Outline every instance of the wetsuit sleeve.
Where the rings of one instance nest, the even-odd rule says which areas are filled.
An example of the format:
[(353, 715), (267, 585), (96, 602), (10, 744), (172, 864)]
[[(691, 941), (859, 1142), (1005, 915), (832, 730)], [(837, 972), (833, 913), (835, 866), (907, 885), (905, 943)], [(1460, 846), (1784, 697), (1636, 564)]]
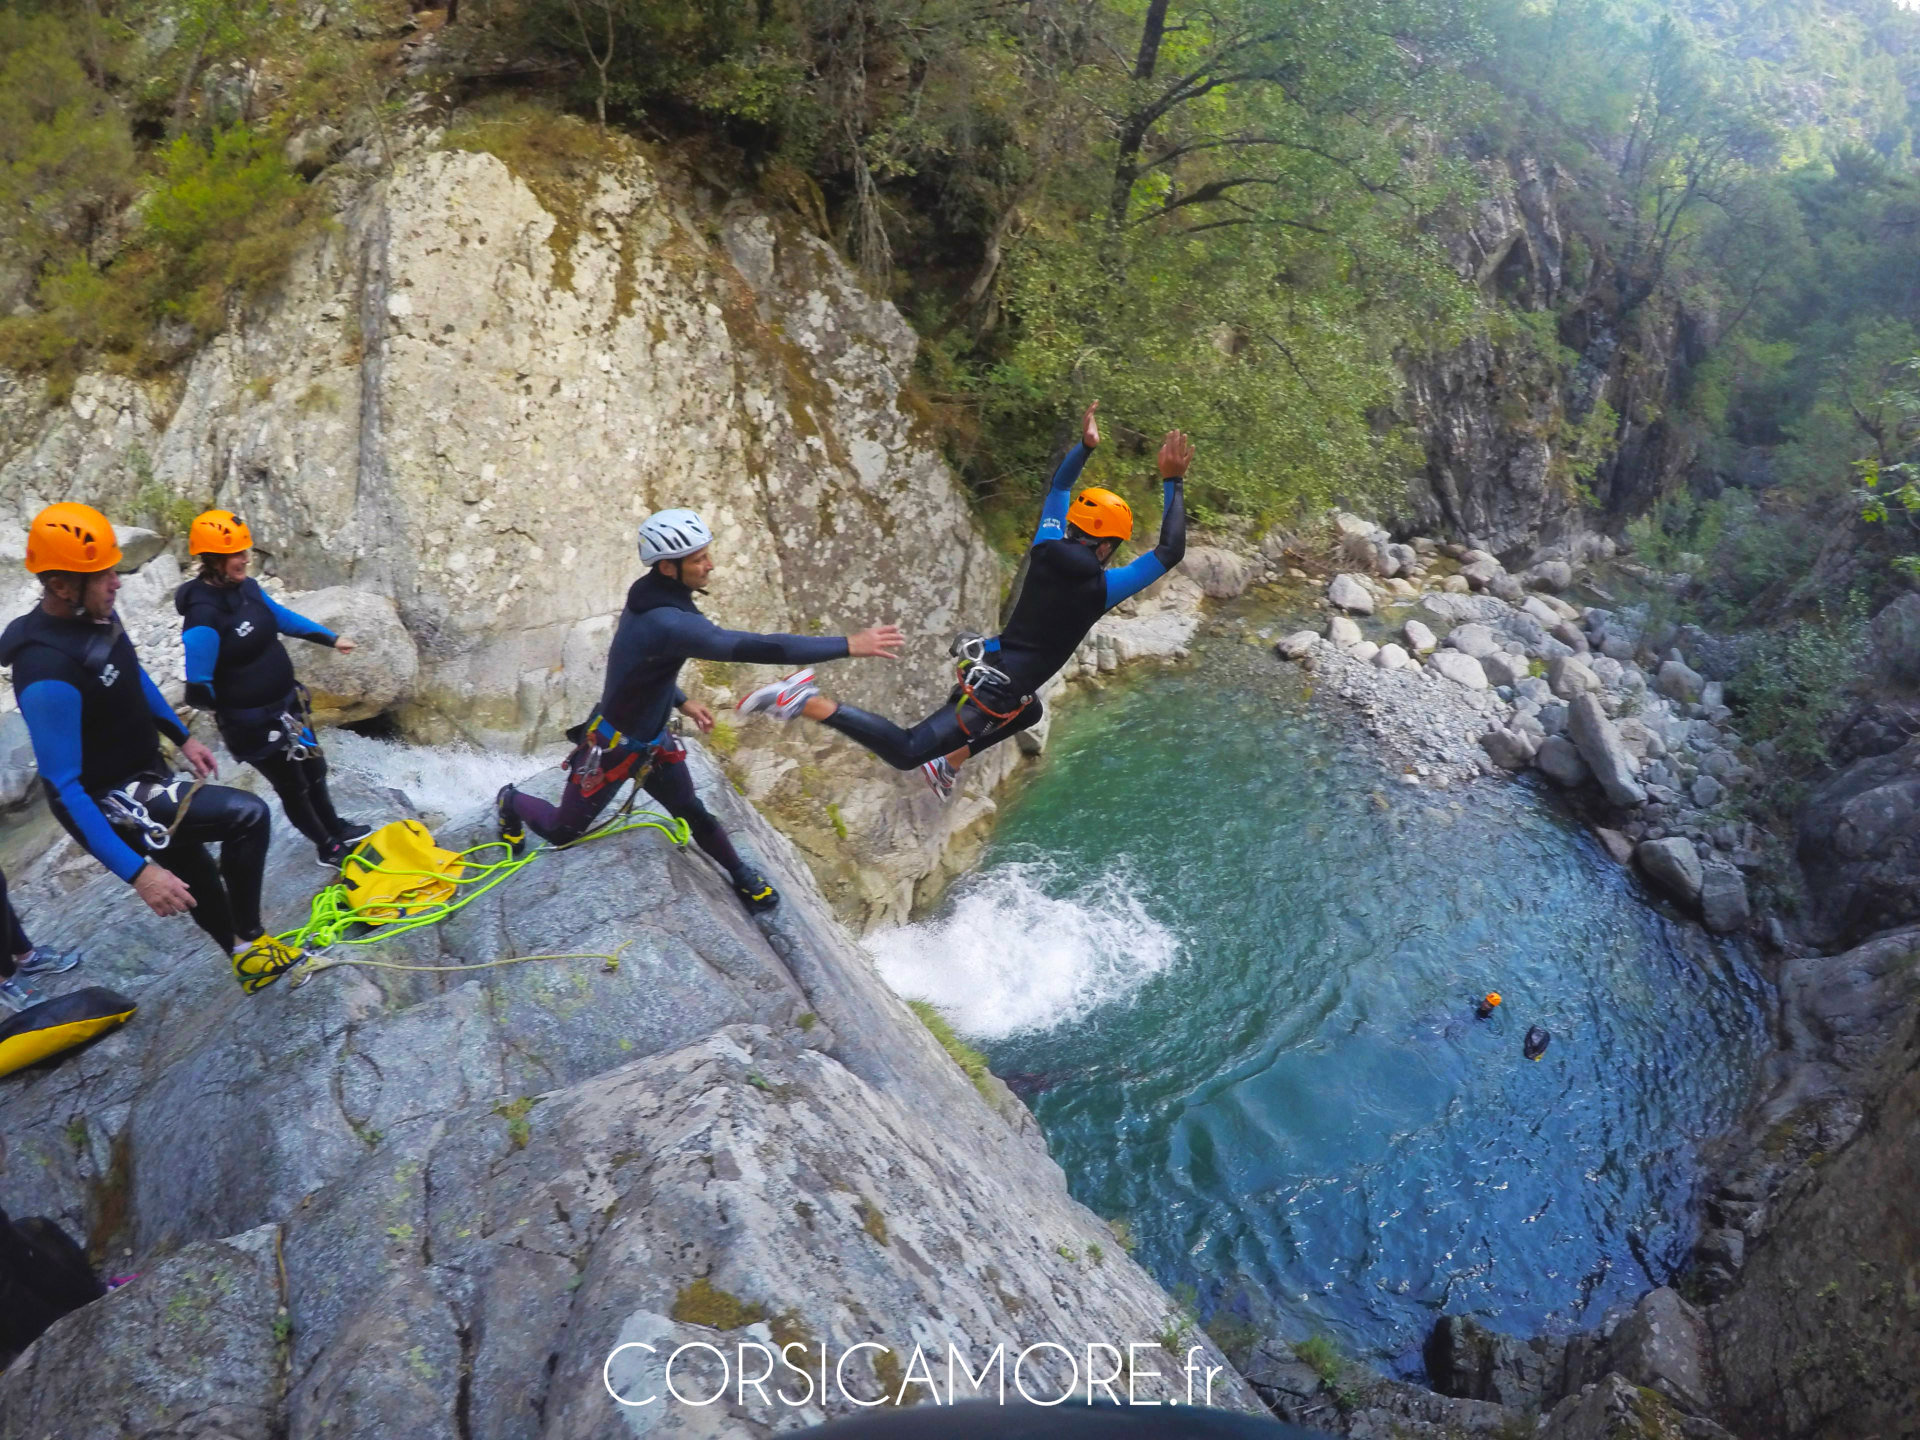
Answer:
[(260, 596), (271, 612), (282, 635), (293, 638), (306, 640), (331, 647), (336, 643), (338, 636), (331, 630), (279, 604), (262, 591)]
[(771, 664), (812, 664), (847, 657), (849, 653), (847, 638), (737, 632), (722, 629), (698, 613), (663, 608), (648, 612), (649, 631), (644, 647), (646, 652), (692, 659)]
[(1090, 453), (1084, 443), (1078, 443), (1063, 459), (1053, 475), (1032, 543), (1036, 545), (1046, 540), (1063, 538), (1065, 533), (1065, 519), (1071, 496), (1071, 491)]
[(673, 692), (672, 705), (676, 709), (684, 705), (689, 698), (686, 692), (676, 685)]
[(185, 658), (186, 700), (199, 709), (215, 709), (216, 700), (212, 682), (220, 647), (219, 633), (210, 626), (196, 625), (186, 629), (182, 636)]
[(90, 853), (122, 880), (130, 882), (146, 863), (119, 835), (80, 783), (82, 763), (81, 741), (82, 703), (79, 692), (70, 684), (56, 680), (39, 680), (27, 687), (18, 699), (40, 772), (78, 828)]
[(140, 673), (143, 693), (150, 712), (160, 730), (177, 745), (185, 743), (191, 736), (191, 732), (179, 719), (172, 707), (145, 669), (141, 666)]
[(1106, 571), (1106, 602), (1109, 609), (1141, 591), (1179, 564), (1184, 555), (1186, 539), (1183, 483), (1179, 478), (1163, 481), (1163, 518), (1159, 540), (1154, 550), (1137, 557), (1126, 565)]

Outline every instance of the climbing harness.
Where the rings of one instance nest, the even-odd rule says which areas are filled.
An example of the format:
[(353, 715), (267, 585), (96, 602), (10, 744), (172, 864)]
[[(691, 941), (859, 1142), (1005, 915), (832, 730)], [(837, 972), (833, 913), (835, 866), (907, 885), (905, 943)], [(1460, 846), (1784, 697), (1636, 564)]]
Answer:
[(965, 723), (964, 708), (968, 703), (994, 722), (987, 729), (996, 729), (1011, 722), (1033, 703), (1035, 696), (1018, 692), (1011, 677), (985, 659), (986, 655), (997, 650), (997, 643), (987, 637), (963, 632), (950, 644), (949, 653), (955, 658), (958, 681), (955, 714), (963, 734), (970, 734)]
[[(657, 765), (679, 763), (687, 757), (684, 744), (670, 732), (664, 732), (660, 742), (649, 744), (633, 741), (598, 713), (588, 721), (565, 732), (576, 745), (563, 764), (584, 797), (591, 797), (609, 784), (617, 785), (631, 777), (637, 788)], [(606, 757), (624, 751), (610, 766)]]
[[(361, 840), (341, 863), (342, 880), (315, 895), (307, 924), (277, 938), (307, 952), (308, 960), (295, 974), (295, 987), (312, 974), (344, 962), (317, 958), (334, 945), (368, 945), (439, 923), (535, 861), (542, 853), (566, 849), (611, 835), (644, 828), (657, 829), (682, 849), (692, 841), (686, 820), (643, 810), (631, 819), (638, 781), (614, 813), (599, 825), (565, 845), (543, 844), (518, 856), (506, 841), (492, 840), (455, 853), (433, 845), (430, 833), (416, 821), (396, 822)], [(472, 969), (484, 966), (416, 967), (385, 964), (387, 968)]]
[[(192, 801), (206, 783), (206, 777), (185, 778), (175, 775), (163, 778), (152, 776), (137, 777), (123, 786), (108, 791), (99, 798), (103, 811), (111, 823), (121, 828), (138, 832), (149, 854), (164, 851), (185, 820)], [(150, 813), (146, 805), (163, 795), (175, 803), (175, 813), (171, 824), (163, 824)], [(181, 785), (187, 786), (184, 796), (179, 793)]]

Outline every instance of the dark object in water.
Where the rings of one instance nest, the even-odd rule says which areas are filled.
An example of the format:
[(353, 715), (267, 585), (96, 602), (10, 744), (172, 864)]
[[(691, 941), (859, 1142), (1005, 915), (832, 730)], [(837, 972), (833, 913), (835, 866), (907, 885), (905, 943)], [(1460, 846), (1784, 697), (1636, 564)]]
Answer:
[(1529, 1028), (1523, 1042), (1523, 1054), (1526, 1059), (1536, 1061), (1545, 1053), (1551, 1040), (1550, 1032), (1543, 1027), (1537, 1025)]

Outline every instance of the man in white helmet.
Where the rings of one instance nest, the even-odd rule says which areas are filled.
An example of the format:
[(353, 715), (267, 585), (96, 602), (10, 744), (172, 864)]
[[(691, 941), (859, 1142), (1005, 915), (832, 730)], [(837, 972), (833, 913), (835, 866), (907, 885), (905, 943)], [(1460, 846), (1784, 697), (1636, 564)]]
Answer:
[(601, 701), (588, 721), (568, 733), (577, 747), (566, 763), (570, 776), (558, 807), (505, 785), (496, 799), (500, 838), (518, 848), (528, 827), (548, 843), (566, 844), (583, 834), (636, 769), (642, 769), (644, 789), (671, 814), (687, 821), (695, 842), (726, 869), (749, 910), (770, 909), (779, 898), (767, 881), (740, 857), (723, 828), (699, 800), (684, 763), (686, 752), (666, 729), (671, 710), (678, 708), (705, 734), (715, 721), (709, 708), (688, 698), (676, 683), (684, 660), (810, 665), (847, 657), (896, 658), (904, 640), (898, 627), (878, 624), (845, 638), (758, 634), (721, 629), (699, 612), (694, 595), (706, 588), (714, 567), (710, 530), (694, 511), (675, 508), (654, 513), (639, 525), (639, 555), (649, 571), (632, 585), (611, 646)]

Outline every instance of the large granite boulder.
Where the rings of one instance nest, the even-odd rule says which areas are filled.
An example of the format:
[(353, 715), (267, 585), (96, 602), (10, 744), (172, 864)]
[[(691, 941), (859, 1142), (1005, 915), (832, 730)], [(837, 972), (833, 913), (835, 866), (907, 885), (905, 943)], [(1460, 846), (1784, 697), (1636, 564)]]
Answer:
[(419, 668), (418, 648), (388, 598), (344, 586), (287, 597), (286, 606), (356, 643), (350, 655), (307, 642), (287, 641), (300, 680), (309, 690), (317, 723), (340, 724), (374, 718), (404, 703), (412, 694)]
[(1681, 835), (1640, 842), (1635, 851), (1635, 858), (1644, 872), (1662, 891), (1690, 906), (1698, 905), (1704, 881), (1704, 867), (1692, 842)]
[(1578, 694), (1570, 701), (1567, 733), (1576, 745), (1610, 802), (1622, 808), (1643, 805), (1648, 795), (1637, 779), (1638, 767), (1633, 757), (1621, 741), (1598, 696), (1590, 692)]
[(1217, 547), (1199, 546), (1187, 550), (1181, 565), (1181, 571), (1197, 583), (1209, 598), (1226, 599), (1237, 597), (1246, 590), (1253, 577), (1252, 566), (1245, 557)]
[(1909, 684), (1920, 682), (1920, 594), (1909, 592), (1900, 596), (1875, 615), (1870, 626), (1876, 658), (1888, 677)]
[(1797, 827), (1797, 851), (1812, 900), (1814, 932), (1827, 944), (1842, 946), (1857, 943), (1873, 933), (1920, 919), (1920, 740), (1893, 752), (1856, 761), (1815, 789), (1801, 808)]

